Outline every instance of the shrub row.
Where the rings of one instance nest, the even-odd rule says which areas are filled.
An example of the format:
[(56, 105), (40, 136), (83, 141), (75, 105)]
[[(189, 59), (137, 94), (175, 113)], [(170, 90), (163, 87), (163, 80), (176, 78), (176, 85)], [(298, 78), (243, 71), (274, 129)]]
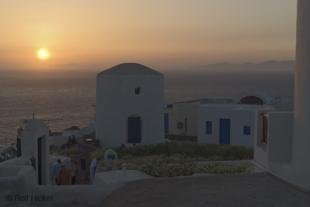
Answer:
[(156, 156), (151, 156), (138, 159), (127, 160), (127, 168), (131, 170), (138, 170), (155, 177), (169, 177), (184, 176), (188, 176), (192, 175), (196, 173), (221, 174), (237, 174), (246, 172), (250, 166), (244, 164), (242, 165), (234, 165), (214, 163), (208, 164), (195, 164), (191, 158), (181, 155), (175, 154), (177, 155), (169, 156), (162, 155)]
[(185, 156), (197, 159), (208, 160), (213, 160), (217, 161), (224, 160), (240, 160), (253, 159), (253, 149), (248, 148), (240, 146), (224, 145), (205, 145), (194, 143), (184, 143), (168, 142), (163, 144), (153, 145), (140, 145), (116, 150), (120, 158), (133, 157), (138, 157), (158, 155), (164, 155), (169, 156), (177, 154), (181, 154)]

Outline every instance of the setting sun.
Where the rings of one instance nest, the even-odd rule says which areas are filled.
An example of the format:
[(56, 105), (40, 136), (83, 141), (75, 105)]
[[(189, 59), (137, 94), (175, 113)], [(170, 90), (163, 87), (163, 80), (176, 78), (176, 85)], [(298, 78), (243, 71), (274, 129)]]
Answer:
[(37, 53), (37, 58), (41, 60), (45, 60), (49, 59), (50, 55), (49, 51), (47, 49), (43, 48), (42, 48), (38, 50)]

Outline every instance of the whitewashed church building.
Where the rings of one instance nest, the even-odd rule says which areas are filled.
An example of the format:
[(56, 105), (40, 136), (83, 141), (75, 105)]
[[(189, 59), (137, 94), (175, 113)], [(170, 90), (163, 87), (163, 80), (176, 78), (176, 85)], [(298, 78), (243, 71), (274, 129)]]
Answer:
[(164, 104), (164, 75), (143, 65), (134, 63), (124, 63), (103, 71), (97, 75), (96, 115), (96, 137), (104, 147), (118, 147), (122, 145), (147, 144), (152, 144), (164, 142), (163, 116)]

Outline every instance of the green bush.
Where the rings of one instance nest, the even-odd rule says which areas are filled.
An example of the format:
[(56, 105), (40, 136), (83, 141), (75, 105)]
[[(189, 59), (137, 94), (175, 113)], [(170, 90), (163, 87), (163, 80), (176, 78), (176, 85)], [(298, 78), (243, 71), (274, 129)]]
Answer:
[(105, 150), (103, 149), (101, 149), (97, 148), (96, 150), (91, 153), (90, 158), (92, 159), (96, 158), (98, 160), (105, 158), (104, 157)]
[(195, 165), (193, 161), (189, 158), (183, 155), (176, 155), (178, 154), (171, 156), (162, 155), (154, 156), (150, 156), (139, 159), (130, 160), (127, 164), (127, 168), (131, 170), (137, 170), (142, 171), (147, 174), (156, 177), (166, 177), (185, 176), (192, 175), (195, 171)]
[[(163, 155), (149, 156), (142, 158), (131, 159), (129, 160), (124, 160), (118, 163), (126, 162), (128, 170), (138, 170), (155, 177), (165, 177), (188, 176), (192, 175), (195, 173), (222, 174), (238, 174), (246, 172), (249, 168), (249, 165), (245, 164), (234, 165), (228, 164), (217, 163), (205, 164), (198, 164), (194, 163), (192, 159), (184, 155), (176, 154), (171, 156)], [(121, 164), (117, 165), (121, 167)]]
[(150, 145), (146, 146), (142, 145), (116, 150), (120, 158), (131, 156), (134, 157), (150, 156), (155, 155), (164, 155), (168, 156), (177, 154), (181, 154), (185, 156), (197, 159), (210, 160), (244, 160), (253, 158), (253, 150), (245, 147), (240, 146), (222, 145), (205, 145), (194, 143), (184, 143), (169, 142), (161, 144), (155, 145)]

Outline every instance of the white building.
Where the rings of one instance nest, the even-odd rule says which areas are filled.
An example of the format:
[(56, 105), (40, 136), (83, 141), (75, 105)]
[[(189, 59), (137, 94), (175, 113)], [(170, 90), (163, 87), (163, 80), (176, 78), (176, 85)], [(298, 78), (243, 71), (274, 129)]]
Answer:
[(43, 184), (47, 184), (48, 180), (48, 176), (49, 168), (48, 163), (49, 145), (48, 141), (49, 129), (46, 124), (42, 121), (33, 119), (35, 120), (26, 120), (20, 136), (21, 136), (21, 156), (25, 159), (29, 159), (34, 158), (36, 171), (36, 174), (38, 178), (38, 183), (39, 185)]
[(265, 111), (269, 108), (262, 106), (247, 105), (231, 104), (206, 104), (200, 106), (198, 110), (198, 134), (197, 138), (199, 143), (214, 144), (227, 144), (243, 146), (250, 147), (254, 147), (254, 139), (256, 131), (257, 125), (257, 117), (260, 111)]
[(83, 141), (83, 139), (88, 138), (94, 138), (95, 130), (95, 125), (94, 121), (91, 121), (87, 126), (80, 129), (79, 127), (73, 126), (64, 130), (63, 132), (51, 132), (49, 138), (49, 145), (52, 147), (60, 147), (68, 143), (69, 139), (72, 138), (73, 138), (77, 141)]
[(0, 163), (0, 192), (9, 191), (17, 193), (19, 192), (22, 193), (27, 192), (35, 186), (38, 185), (46, 185), (48, 182), (48, 175), (49, 171), (48, 160), (48, 155), (49, 151), (47, 138), (49, 133), (49, 130), (45, 123), (39, 120), (26, 120), (23, 125), (19, 130), (19, 136), (18, 141), (20, 145), (19, 149), (21, 153), (18, 158), (13, 159)]
[(174, 103), (167, 106), (165, 110), (165, 133), (172, 135), (180, 135), (185, 136), (196, 137), (198, 128), (197, 129), (198, 121), (198, 108), (203, 104), (209, 103), (212, 104), (231, 104), (235, 101), (231, 99), (220, 98), (222, 99), (201, 99)]
[(162, 74), (152, 69), (142, 65), (133, 63), (127, 63), (115, 66), (98, 74), (97, 79), (96, 119), (96, 138), (99, 139), (102, 146), (111, 147), (118, 147), (124, 144), (150, 144), (159, 143), (164, 141), (164, 131), (163, 124), (164, 118), (163, 114), (164, 104), (164, 78)]
[(261, 126), (256, 139), (254, 157), (256, 163), (264, 168), (271, 173), (285, 180), (306, 190), (310, 191), (310, 166), (309, 162), (310, 152), (310, 138), (309, 134), (310, 120), (310, 92), (309, 94), (310, 83), (310, 0), (298, 0), (298, 14), (297, 37), (296, 63), (295, 78), (295, 89), (294, 112), (272, 112), (261, 116), (260, 119)]
[(73, 138), (77, 139), (81, 138), (80, 129), (80, 128), (76, 126), (72, 126), (69, 128), (65, 129), (62, 133), (63, 136), (67, 138), (67, 141), (69, 138)]
[(204, 99), (200, 100), (190, 101), (184, 102), (180, 102), (170, 105), (170, 107), (166, 109), (165, 120), (165, 132), (171, 136), (185, 136), (189, 138), (189, 140), (196, 138), (199, 143), (213, 144), (228, 144), (245, 146), (249, 147), (253, 147), (254, 137), (256, 133), (257, 117), (261, 111), (269, 111), (273, 109), (273, 107), (268, 105), (256, 105), (236, 104), (232, 99)]
[(197, 135), (197, 129), (198, 113), (198, 108), (200, 104), (199, 102), (182, 102), (180, 103), (176, 103), (171, 105), (171, 107), (166, 109), (165, 120), (165, 128), (169, 128), (167, 129), (169, 130), (166, 129), (166, 134), (173, 135), (179, 135), (191, 137), (196, 137)]

